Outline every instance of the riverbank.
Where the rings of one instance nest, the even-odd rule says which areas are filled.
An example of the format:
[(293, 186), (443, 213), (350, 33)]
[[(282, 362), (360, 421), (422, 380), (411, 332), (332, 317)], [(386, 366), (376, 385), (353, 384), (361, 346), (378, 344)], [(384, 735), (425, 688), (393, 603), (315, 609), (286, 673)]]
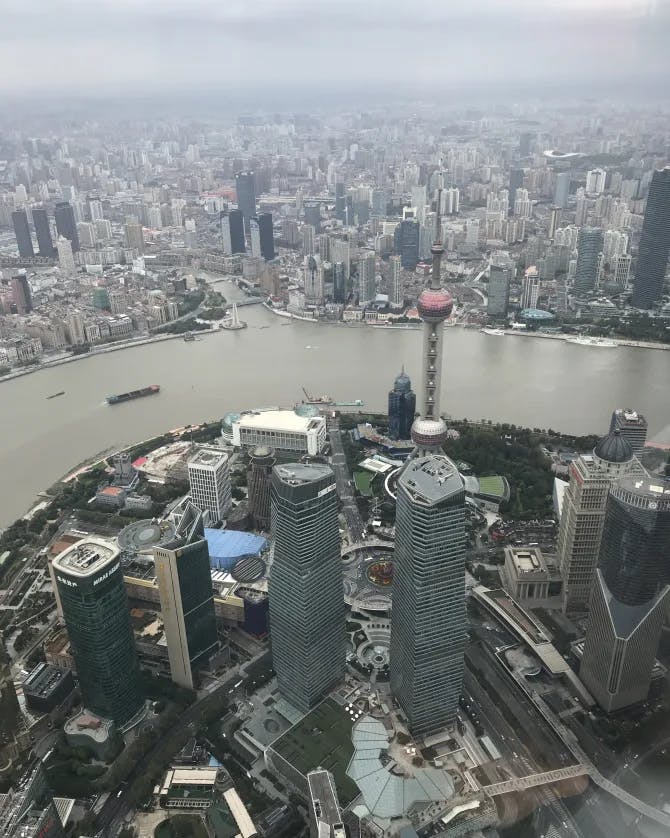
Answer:
[[(566, 342), (570, 342), (574, 345), (580, 345), (573, 342), (576, 335), (572, 334), (556, 333), (546, 333), (522, 330), (520, 329), (505, 329), (503, 334), (517, 336), (556, 340), (560, 340)], [(670, 344), (664, 344), (653, 342), (636, 341), (632, 340), (613, 337), (607, 337), (606, 340), (611, 341), (617, 346), (621, 346), (644, 349), (652, 349), (670, 351)], [(589, 347), (585, 345), (588, 348), (596, 348), (600, 349), (609, 347), (597, 346)]]

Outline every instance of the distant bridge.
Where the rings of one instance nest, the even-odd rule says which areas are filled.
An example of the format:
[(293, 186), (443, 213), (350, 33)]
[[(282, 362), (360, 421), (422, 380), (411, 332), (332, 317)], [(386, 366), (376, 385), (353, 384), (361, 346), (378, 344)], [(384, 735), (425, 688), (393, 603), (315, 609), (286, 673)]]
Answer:
[(490, 796), (495, 796), (508, 793), (521, 791), (589, 774), (589, 766), (578, 764), (542, 773), (538, 773), (519, 778), (515, 778), (482, 787), (482, 790)]

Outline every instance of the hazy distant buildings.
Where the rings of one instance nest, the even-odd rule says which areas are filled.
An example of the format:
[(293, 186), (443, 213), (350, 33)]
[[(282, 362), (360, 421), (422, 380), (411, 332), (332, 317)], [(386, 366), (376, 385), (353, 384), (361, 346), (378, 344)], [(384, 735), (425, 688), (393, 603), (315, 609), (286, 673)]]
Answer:
[(124, 246), (129, 249), (134, 250), (141, 254), (144, 250), (144, 238), (142, 225), (136, 216), (129, 216), (125, 219), (124, 228)]
[(388, 395), (389, 436), (393, 439), (399, 439), (406, 440), (410, 439), (410, 434), (416, 411), (416, 396), (411, 387), (411, 381), (403, 369), (400, 375), (396, 377), (393, 388)]
[(32, 216), (36, 234), (39, 255), (45, 257), (53, 257), (55, 252), (51, 232), (49, 221), (46, 209), (38, 207), (32, 209)]
[(632, 303), (636, 308), (649, 309), (662, 298), (670, 248), (670, 166), (655, 171), (650, 184), (639, 247), (633, 290)]
[(242, 212), (234, 209), (220, 214), (223, 253), (228, 256), (240, 253), (245, 253), (246, 249), (245, 244), (244, 226)]
[(222, 449), (211, 446), (202, 446), (188, 462), (188, 470), (191, 500), (198, 509), (209, 514), (209, 522), (214, 522), (224, 520), (232, 504), (232, 500), (228, 456)]
[(87, 537), (59, 554), (53, 561), (53, 570), (85, 708), (122, 726), (130, 721), (143, 708), (143, 698), (130, 618), (130, 614), (118, 549), (114, 544), (97, 537)]
[(12, 222), (13, 226), (20, 258), (33, 258), (34, 252), (31, 234), (26, 211), (25, 209), (17, 209), (12, 212)]
[(54, 214), (57, 232), (58, 236), (63, 236), (71, 242), (73, 252), (79, 251), (80, 247), (76, 226), (76, 221), (74, 211), (72, 205), (67, 201), (55, 203)]
[(275, 539), (274, 560), (269, 585), (270, 630), (273, 662), (281, 695), (304, 713), (322, 700), (343, 679), (345, 660), (345, 636), (343, 587), (338, 520), (338, 502), (334, 472), (326, 465), (293, 463), (274, 467), (272, 487), (272, 514)]
[(580, 295), (588, 294), (597, 286), (599, 269), (599, 258), (603, 248), (603, 229), (592, 227), (582, 227), (579, 232), (577, 247), (577, 260), (574, 284), (575, 294)]
[(524, 178), (524, 170), (519, 168), (512, 168), (510, 171), (508, 198), (508, 206), (510, 210), (514, 211), (517, 190), (523, 188)]
[(605, 509), (609, 488), (618, 480), (634, 468), (633, 450), (625, 438), (616, 430), (600, 440), (592, 455), (581, 455), (570, 464), (570, 481), (565, 494), (559, 527), (557, 553), (563, 581), (563, 611), (581, 613), (587, 609), (599, 553), (605, 517)]
[(612, 488), (608, 497), (598, 571), (592, 597), (580, 673), (582, 680), (604, 710), (610, 713), (646, 700), (662, 629), (668, 596), (670, 541), (670, 489), (661, 479), (629, 476)]
[(605, 170), (599, 168), (587, 171), (585, 190), (588, 195), (599, 195), (605, 190), (606, 174)]
[(627, 440), (634, 453), (645, 447), (646, 442), (648, 427), (647, 421), (643, 415), (632, 409), (627, 408), (625, 409), (616, 409), (612, 414), (610, 426), (610, 433), (616, 430)]
[(246, 235), (250, 233), (250, 224), (251, 220), (256, 214), (256, 192), (254, 171), (243, 171), (235, 174), (235, 180), (238, 209), (242, 212)]
[(465, 607), (465, 492), (463, 482), (454, 464), (446, 456), (430, 455), (409, 461), (398, 482), (393, 589), (393, 608), (391, 618), (390, 671), (391, 690), (406, 718), (409, 729), (414, 736), (428, 736), (441, 730), (454, 721), (462, 688), (467, 622)]
[(162, 619), (165, 632), (172, 681), (180, 686), (190, 689), (194, 687), (193, 670), (200, 665), (205, 666), (219, 648), (215, 615), (208, 544), (205, 538), (201, 511), (190, 503), (180, 521), (174, 537), (170, 542), (154, 548), (154, 559), (159, 589)]

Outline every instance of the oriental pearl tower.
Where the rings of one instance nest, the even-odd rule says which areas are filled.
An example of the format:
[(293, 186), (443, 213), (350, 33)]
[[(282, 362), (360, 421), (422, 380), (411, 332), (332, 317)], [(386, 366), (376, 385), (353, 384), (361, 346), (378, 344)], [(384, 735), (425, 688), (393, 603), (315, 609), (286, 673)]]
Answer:
[(443, 186), (443, 176), (440, 170), (438, 178), (436, 224), (435, 238), (431, 248), (432, 258), (432, 268), (430, 285), (423, 290), (418, 299), (417, 308), (423, 324), (422, 381), (423, 388), (420, 417), (413, 422), (411, 436), (416, 447), (413, 456), (424, 456), (430, 454), (443, 454), (442, 447), (447, 435), (447, 427), (440, 414), (440, 399), (442, 356), (444, 321), (452, 314), (453, 302), (449, 293), (441, 287), (441, 262), (444, 251), (441, 227), (441, 205)]

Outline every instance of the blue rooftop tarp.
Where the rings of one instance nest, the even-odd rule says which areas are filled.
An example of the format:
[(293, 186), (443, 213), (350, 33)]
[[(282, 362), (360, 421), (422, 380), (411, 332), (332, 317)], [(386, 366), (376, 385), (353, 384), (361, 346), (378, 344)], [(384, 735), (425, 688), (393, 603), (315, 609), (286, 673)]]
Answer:
[(267, 547), (267, 540), (261, 536), (246, 532), (222, 529), (205, 528), (205, 535), (208, 545), (210, 557), (210, 564), (212, 568), (230, 571), (239, 559), (248, 556), (261, 554)]

